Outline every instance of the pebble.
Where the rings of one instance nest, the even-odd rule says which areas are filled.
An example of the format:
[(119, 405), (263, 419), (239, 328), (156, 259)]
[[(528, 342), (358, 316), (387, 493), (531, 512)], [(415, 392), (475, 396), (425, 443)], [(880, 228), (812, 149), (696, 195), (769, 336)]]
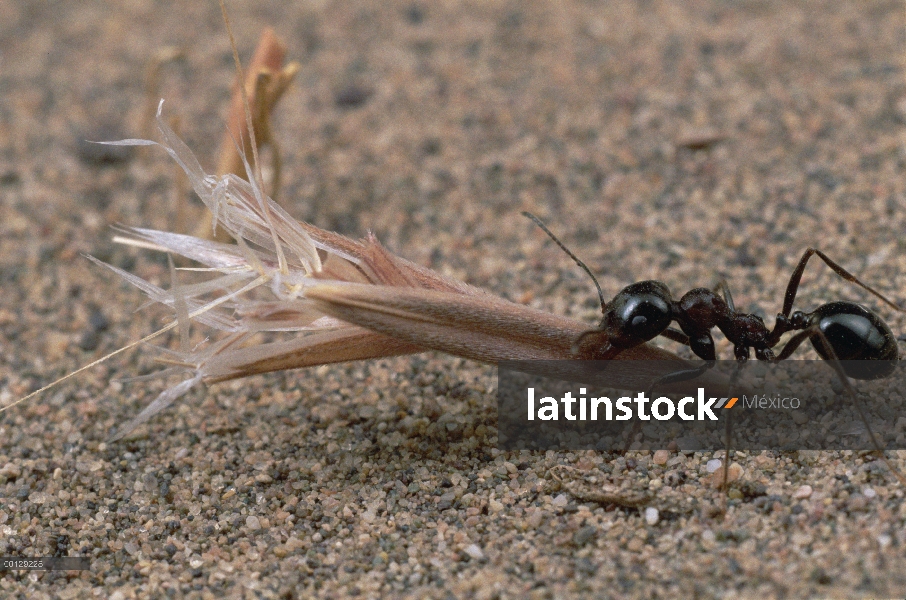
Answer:
[(640, 552), (644, 547), (644, 540), (638, 537), (633, 537), (627, 545), (627, 549), (632, 552)]
[(543, 517), (543, 512), (540, 510), (536, 510), (533, 512), (531, 512), (525, 521), (525, 524), (528, 529), (535, 529), (539, 527), (542, 521)]
[(722, 459), (710, 459), (706, 465), (706, 469), (708, 473), (713, 473), (722, 467)]
[[(734, 462), (729, 465), (727, 472), (727, 482), (729, 483), (737, 481), (741, 478), (744, 472), (741, 466), (738, 463)], [(708, 479), (710, 487), (717, 489), (723, 485), (724, 479), (724, 472), (722, 468), (719, 468), (711, 473)]]
[(334, 99), (337, 107), (344, 108), (356, 108), (366, 103), (373, 93), (372, 89), (356, 85), (349, 85), (336, 92)]
[(471, 558), (475, 560), (481, 560), (485, 558), (484, 552), (482, 550), (477, 544), (472, 544), (466, 547), (462, 550)]
[(868, 501), (864, 495), (858, 494), (854, 494), (848, 499), (847, 506), (850, 511), (860, 511), (864, 510), (867, 506)]
[(647, 507), (644, 512), (644, 516), (646, 523), (650, 526), (656, 525), (659, 521), (659, 510), (654, 507)]
[(798, 499), (807, 499), (812, 495), (813, 491), (812, 487), (809, 485), (803, 485), (798, 488), (793, 494), (793, 498)]
[(6, 463), (0, 470), (0, 477), (4, 477), (7, 479), (14, 479), (18, 478), (21, 473), (21, 469), (13, 463)]
[(654, 454), (653, 459), (653, 463), (657, 465), (665, 465), (669, 459), (669, 452), (666, 450), (657, 450)]
[(578, 531), (574, 536), (574, 543), (578, 546), (583, 546), (596, 537), (598, 533), (598, 529), (593, 526), (585, 526)]
[(564, 494), (558, 494), (552, 501), (552, 505), (556, 507), (564, 507), (569, 503), (568, 497)]

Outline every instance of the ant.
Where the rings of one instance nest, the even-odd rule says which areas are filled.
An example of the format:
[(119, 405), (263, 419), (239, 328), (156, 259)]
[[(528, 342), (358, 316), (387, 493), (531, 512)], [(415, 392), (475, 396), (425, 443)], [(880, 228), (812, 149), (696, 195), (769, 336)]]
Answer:
[[(808, 248), (799, 261), (788, 282), (782, 312), (778, 314), (773, 329), (768, 329), (760, 316), (737, 311), (726, 281), (721, 281), (715, 289), (695, 288), (675, 301), (665, 283), (653, 279), (627, 285), (609, 303), (590, 269), (574, 254), (534, 214), (523, 212), (592, 278), (598, 292), (603, 317), (598, 327), (581, 334), (574, 344), (575, 349), (596, 345), (590, 354), (599, 360), (608, 360), (625, 350), (652, 340), (659, 335), (689, 347), (694, 354), (706, 362), (700, 367), (670, 374), (655, 382), (652, 386), (695, 378), (715, 364), (716, 354), (711, 330), (717, 327), (733, 345), (737, 368), (734, 377), (754, 349), (757, 360), (773, 362), (787, 359), (805, 340), (809, 340), (821, 358), (829, 362), (837, 372), (846, 390), (853, 399), (877, 451), (881, 450), (847, 377), (863, 380), (881, 379), (890, 375), (895, 369), (899, 354), (897, 339), (882, 318), (861, 305), (846, 301), (835, 301), (820, 306), (812, 312), (793, 311), (793, 306), (804, 270), (810, 258), (816, 255), (840, 277), (859, 286), (900, 312), (905, 310), (854, 276), (818, 249)], [(774, 350), (785, 333), (797, 331), (776, 354)], [(906, 479), (888, 463), (891, 470), (906, 486)], [(728, 461), (724, 463), (724, 486), (726, 490)], [(729, 448), (729, 420), (727, 420), (727, 443)], [(675, 321), (679, 326), (679, 331), (670, 325)]]

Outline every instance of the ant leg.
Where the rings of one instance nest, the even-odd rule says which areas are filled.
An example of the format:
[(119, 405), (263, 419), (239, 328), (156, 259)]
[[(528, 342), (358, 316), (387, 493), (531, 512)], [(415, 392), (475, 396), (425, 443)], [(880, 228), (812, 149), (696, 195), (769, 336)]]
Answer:
[(782, 315), (789, 318), (801, 279), (808, 260), (815, 254), (839, 276), (847, 281), (855, 284), (872, 294), (899, 312), (906, 312), (905, 310), (871, 287), (861, 281), (818, 249), (808, 247), (790, 278), (785, 295)]
[[(648, 397), (653, 398), (654, 390), (660, 386), (694, 379), (703, 375), (706, 371), (714, 366), (715, 360), (707, 360), (704, 364), (699, 367), (688, 369), (679, 370), (660, 377), (651, 383), (645, 392)], [(672, 328), (667, 328), (660, 335), (684, 345), (692, 347), (692, 343), (687, 335), (680, 331)], [(633, 426), (629, 434), (629, 438), (626, 450), (628, 451), (633, 440), (639, 432), (641, 428), (641, 421), (637, 421)]]
[(652, 394), (655, 388), (661, 385), (695, 379), (714, 366), (716, 359), (713, 339), (708, 332), (692, 339), (684, 333), (672, 328), (667, 328), (660, 335), (690, 347), (694, 354), (705, 361), (702, 365), (689, 369), (680, 370), (661, 377), (652, 383), (647, 390), (648, 395)]
[(666, 338), (679, 343), (686, 346), (690, 346), (690, 340), (688, 336), (684, 333), (676, 329), (670, 328), (666, 328), (660, 335)]
[(832, 346), (823, 333), (815, 327), (814, 337), (818, 339), (827, 354), (830, 358), (828, 360), (838, 375), (843, 385), (854, 404), (856, 408), (860, 418), (864, 425), (877, 454), (889, 469), (899, 480), (901, 484), (906, 485), (906, 477), (890, 463), (883, 451), (881, 446), (872, 430), (862, 403), (858, 397), (835, 353)]
[[(689, 381), (705, 374), (706, 371), (714, 366), (715, 361), (709, 360), (700, 366), (690, 369), (685, 369), (666, 374), (654, 380), (644, 394), (654, 401), (654, 390), (660, 386), (683, 381)], [(629, 439), (625, 450), (629, 451), (634, 439), (642, 429), (642, 423), (639, 419), (633, 423), (629, 433)]]
[(689, 369), (684, 369), (670, 373), (657, 379), (649, 387), (647, 392), (650, 396), (656, 387), (666, 384), (690, 380), (699, 377), (714, 366), (716, 361), (716, 356), (713, 339), (708, 332), (693, 338), (688, 336), (684, 333), (668, 327), (660, 335), (672, 340), (689, 346), (697, 357), (705, 361), (703, 365)]
[[(610, 360), (619, 353), (622, 349), (613, 346), (606, 338), (606, 331), (599, 329), (592, 329), (582, 332), (574, 341), (570, 352), (577, 358), (588, 360)], [(584, 343), (586, 339), (596, 335), (605, 336), (604, 343), (598, 348), (587, 348), (586, 346), (593, 345), (594, 341)]]
[[(807, 329), (797, 333), (789, 339), (779, 354), (776, 356), (775, 361), (785, 360), (790, 357), (795, 350), (806, 340), (812, 338), (815, 332), (820, 333), (819, 329), (815, 328), (814, 331), (811, 329)], [(832, 352), (830, 356), (835, 356)], [(823, 334), (820, 335), (824, 338)]]
[[(723, 468), (722, 487), (724, 494), (724, 498), (725, 510), (727, 501), (728, 489), (728, 483), (730, 459), (729, 455), (731, 448), (733, 411), (727, 411), (727, 418), (725, 422), (725, 452)], [(728, 388), (730, 395), (732, 396), (743, 366), (746, 361), (737, 360), (735, 368), (731, 376)]]
[(729, 287), (727, 280), (722, 277), (713, 290), (715, 293), (720, 292), (731, 313), (735, 313), (736, 311), (734, 302)]
[(646, 393), (650, 397), (652, 397), (655, 389), (660, 386), (691, 380), (701, 376), (715, 365), (715, 361), (705, 361), (701, 366), (693, 368), (673, 372), (659, 378), (650, 385)]

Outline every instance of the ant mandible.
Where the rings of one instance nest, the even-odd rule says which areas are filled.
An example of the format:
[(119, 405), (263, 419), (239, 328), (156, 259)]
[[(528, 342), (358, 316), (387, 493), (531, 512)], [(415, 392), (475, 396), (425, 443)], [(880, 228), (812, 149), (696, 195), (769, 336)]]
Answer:
[[(647, 342), (660, 335), (689, 347), (696, 356), (706, 361), (700, 372), (714, 364), (716, 353), (711, 330), (716, 326), (733, 345), (736, 360), (740, 363), (747, 361), (753, 348), (757, 359), (772, 362), (787, 359), (807, 338), (822, 358), (842, 367), (842, 372), (855, 379), (880, 379), (892, 374), (899, 355), (896, 337), (880, 317), (861, 305), (846, 301), (829, 302), (808, 313), (800, 311), (791, 312), (803, 272), (809, 259), (816, 254), (840, 277), (861, 287), (898, 311), (905, 312), (902, 308), (854, 276), (817, 249), (807, 248), (788, 282), (782, 312), (778, 314), (773, 330), (769, 330), (759, 315), (737, 311), (726, 283), (722, 281), (715, 290), (697, 287), (675, 301), (665, 283), (654, 280), (638, 282), (625, 287), (609, 303), (605, 299), (601, 287), (589, 268), (577, 257), (534, 214), (523, 212), (533, 221), (592, 278), (598, 291), (603, 317), (598, 328), (583, 333), (575, 342), (576, 348), (594, 345), (593, 356), (600, 360), (610, 359), (625, 350)], [(798, 331), (776, 355), (773, 350), (783, 335), (792, 331)], [(680, 373), (678, 379), (689, 378), (689, 371)], [(681, 330), (669, 327), (675, 321)], [(874, 361), (866, 363), (855, 363), (851, 361)]]

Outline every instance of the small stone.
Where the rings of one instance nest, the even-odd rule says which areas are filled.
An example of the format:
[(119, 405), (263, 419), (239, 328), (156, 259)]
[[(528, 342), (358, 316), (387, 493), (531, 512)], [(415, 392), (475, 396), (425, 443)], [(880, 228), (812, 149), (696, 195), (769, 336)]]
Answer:
[(867, 506), (867, 499), (863, 495), (859, 494), (855, 494), (850, 497), (848, 503), (848, 507), (850, 511), (860, 511), (864, 510)]
[(574, 536), (573, 540), (576, 546), (583, 546), (596, 537), (597, 533), (597, 528), (593, 526), (586, 526), (579, 529)]
[(463, 549), (468, 556), (474, 560), (482, 560), (485, 556), (481, 548), (476, 544), (472, 544)]
[(803, 411), (797, 411), (794, 411), (792, 417), (795, 423), (799, 425), (803, 425), (807, 423), (809, 419), (808, 415)]
[(525, 523), (527, 529), (535, 529), (539, 527), (543, 518), (543, 514), (541, 510), (536, 510), (530, 513), (528, 517), (526, 518)]
[(416, 25), (422, 24), (425, 18), (425, 13), (423, 8), (416, 4), (411, 4), (405, 11), (406, 18), (411, 24)]
[(706, 150), (726, 139), (726, 136), (713, 129), (708, 128), (687, 132), (676, 140), (676, 147), (693, 151)]
[(142, 476), (141, 480), (145, 491), (153, 492), (158, 489), (158, 481), (154, 474), (150, 473), (146, 473)]
[(796, 490), (793, 495), (793, 498), (798, 499), (807, 499), (812, 495), (813, 491), (812, 487), (808, 485), (803, 485)]
[[(739, 464), (734, 462), (730, 464), (727, 470), (727, 483), (730, 483), (739, 480), (742, 476), (744, 472), (742, 468)], [(712, 472), (709, 478), (709, 484), (714, 488), (718, 489), (722, 487), (724, 482), (724, 472), (722, 468)]]
[(706, 469), (708, 473), (713, 473), (719, 469), (722, 465), (722, 461), (719, 459), (710, 459), (706, 465)]
[(0, 477), (4, 477), (8, 480), (15, 479), (19, 477), (21, 473), (21, 469), (16, 465), (10, 462), (5, 464), (0, 470)]
[(637, 552), (641, 551), (644, 546), (644, 542), (642, 539), (635, 537), (627, 543), (627, 549), (633, 552)]
[(98, 331), (94, 329), (89, 329), (82, 332), (78, 344), (79, 348), (87, 352), (96, 350), (100, 342), (100, 336)]
[(666, 450), (658, 450), (654, 453), (653, 460), (654, 464), (659, 465), (665, 465), (669, 458), (669, 452)]
[(646, 523), (650, 526), (656, 525), (659, 521), (659, 509), (652, 507), (647, 507), (644, 512), (644, 516)]
[(246, 518), (246, 526), (251, 530), (257, 530), (261, 528), (261, 526), (259, 518), (255, 516), (250, 516)]
[(877, 497), (877, 493), (873, 488), (869, 487), (865, 487), (862, 491), (862, 495), (867, 499), (873, 499)]
[(91, 328), (97, 331), (106, 331), (110, 326), (110, 321), (98, 307), (95, 307), (91, 312), (89, 316), (89, 324)]
[(352, 84), (343, 88), (336, 93), (334, 99), (336, 106), (340, 108), (356, 108), (366, 103), (374, 92), (370, 89)]
[(729, 489), (728, 495), (729, 499), (735, 500), (739, 500), (743, 499), (744, 495), (740, 490), (736, 488)]
[(558, 507), (565, 507), (568, 503), (568, 497), (564, 494), (560, 494), (552, 500), (552, 505)]

